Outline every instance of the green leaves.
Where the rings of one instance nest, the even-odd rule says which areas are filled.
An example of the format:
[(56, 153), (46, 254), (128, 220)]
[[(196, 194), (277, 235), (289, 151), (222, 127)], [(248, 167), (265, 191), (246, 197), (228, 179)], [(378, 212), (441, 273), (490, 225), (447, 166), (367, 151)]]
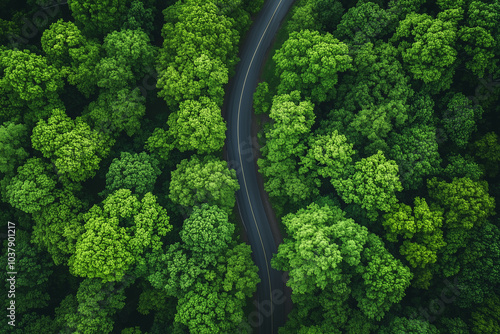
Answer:
[(73, 60), (72, 54), (74, 50), (80, 48), (86, 43), (86, 39), (76, 25), (72, 22), (66, 22), (61, 19), (51, 25), (49, 29), (44, 30), (41, 40), (42, 48), (50, 61), (54, 64), (60, 66), (67, 66), (71, 64)]
[(96, 101), (91, 102), (82, 116), (82, 118), (100, 132), (117, 138), (123, 131), (130, 137), (140, 131), (141, 121), (146, 112), (145, 99), (141, 94), (140, 89), (135, 89), (131, 91), (128, 87), (115, 91), (107, 91), (100, 93)]
[(436, 180), (438, 178), (434, 178), (428, 181), (428, 187), (430, 196), (434, 198), (439, 204), (445, 208), (445, 217), (447, 226), (464, 229), (470, 229), (474, 226), (480, 226), (490, 216), (494, 214), (495, 202), (494, 198), (488, 194), (488, 185), (485, 181), (475, 182), (467, 178), (454, 178), (451, 183)]
[(472, 105), (472, 101), (460, 93), (456, 93), (448, 103), (448, 108), (444, 114), (443, 125), (446, 132), (453, 143), (462, 148), (466, 146), (472, 134), (476, 129), (476, 121), (481, 118), (484, 111), (480, 105)]
[(337, 83), (338, 79), (338, 72), (343, 72), (351, 68), (352, 59), (348, 54), (348, 47), (328, 33), (323, 35), (315, 31), (303, 30), (303, 31), (291, 33), (289, 39), (284, 42), (282, 48), (277, 50), (273, 58), (276, 63), (276, 74), (280, 79), (280, 83), (278, 87), (278, 94), (284, 94), (289, 93), (294, 90), (298, 90), (316, 102), (323, 102), (331, 99), (334, 95), (334, 87)]
[(438, 174), (441, 170), (440, 164), (441, 160), (438, 150), (438, 144), (436, 140), (436, 128), (432, 126), (420, 125), (404, 128), (401, 134), (394, 133), (389, 140), (390, 150), (390, 156), (395, 160), (399, 167), (402, 185), (406, 189), (416, 189), (422, 186), (425, 177)]
[(84, 215), (85, 225), (85, 232), (77, 242), (75, 253), (69, 260), (70, 271), (75, 275), (92, 278), (96, 277), (100, 278), (105, 282), (121, 280), (125, 273), (131, 270), (133, 265), (140, 260), (141, 255), (147, 250), (158, 251), (162, 246), (162, 237), (173, 228), (168, 224), (169, 218), (165, 209), (158, 205), (154, 196), (150, 193), (146, 193), (141, 201), (127, 189), (120, 189), (109, 196), (102, 202), (102, 207), (95, 205)]
[(353, 145), (349, 143), (344, 135), (340, 135), (336, 129), (329, 135), (319, 135), (310, 137), (309, 149), (307, 150), (307, 154), (303, 159), (301, 156), (301, 164), (304, 164), (304, 168), (316, 170), (320, 176), (327, 178), (336, 179), (346, 174), (346, 167), (352, 163), (352, 156), (356, 152), (352, 149)]
[(233, 223), (229, 222), (227, 213), (216, 206), (210, 206), (206, 203), (199, 207), (195, 207), (189, 217), (184, 223), (180, 235), (187, 248), (200, 257), (208, 257), (219, 254), (223, 251), (227, 249), (232, 239), (235, 227)]
[(252, 296), (260, 279), (257, 273), (258, 269), (251, 260), (251, 249), (249, 245), (243, 244), (236, 244), (232, 239), (235, 227), (228, 219), (228, 214), (216, 206), (204, 205), (194, 208), (189, 218), (185, 220), (180, 234), (183, 244), (177, 243), (171, 244), (164, 254), (148, 255), (148, 263), (151, 269), (148, 279), (153, 286), (164, 291), (167, 295), (179, 298), (175, 321), (186, 325), (191, 333), (236, 332), (237, 327), (243, 322), (243, 308), (246, 304), (247, 298)]
[(108, 0), (104, 1), (86, 0), (69, 0), (68, 2), (69, 8), (77, 24), (88, 35), (94, 37), (101, 37), (114, 30), (117, 30), (120, 26), (126, 14), (130, 0)]
[(135, 194), (143, 195), (148, 192), (152, 192), (157, 177), (161, 172), (158, 165), (158, 161), (144, 152), (137, 154), (133, 154), (126, 152), (122, 152), (119, 159), (114, 158), (106, 175), (106, 191), (108, 194), (120, 189), (131, 189)]
[(259, 171), (268, 178), (264, 185), (267, 192), (274, 197), (285, 197), (293, 202), (305, 199), (317, 192), (317, 184), (312, 177), (307, 177), (304, 171), (297, 171), (298, 167), (297, 159), (304, 154), (306, 147), (306, 139), (309, 134), (314, 123), (314, 106), (309, 100), (301, 101), (300, 91), (294, 91), (289, 94), (275, 96), (269, 115), (274, 121), (272, 128), (266, 133), (266, 145), (261, 150), (265, 159), (258, 159)]
[[(451, 21), (444, 21), (438, 18), (434, 19), (426, 14), (410, 13), (401, 21), (391, 41), (400, 41), (399, 48), (402, 53), (403, 60), (408, 66), (415, 79), (419, 79), (426, 83), (436, 82), (445, 78), (445, 72), (453, 70), (453, 65), (457, 57), (457, 52), (454, 47), (457, 39), (457, 29), (455, 24)], [(447, 89), (451, 81), (441, 87)]]
[(51, 159), (57, 169), (57, 174), (65, 180), (71, 180), (75, 182), (80, 182), (94, 176), (101, 160), (106, 157), (114, 141), (101, 135), (96, 131), (91, 129), (87, 124), (80, 120), (74, 121), (65, 114), (65, 112), (59, 109), (54, 109), (51, 116), (48, 121), (41, 120), (33, 130), (32, 139), (33, 148), (38, 150), (47, 158)]
[(205, 203), (212, 205), (217, 205), (224, 210), (228, 212), (232, 209), (235, 203), (235, 199), (234, 192), (239, 189), (239, 185), (236, 179), (236, 171), (228, 169), (227, 163), (212, 156), (206, 156), (201, 160), (196, 156), (192, 156), (189, 160), (185, 159), (178, 164), (176, 170), (172, 172), (170, 187), (170, 199), (175, 203), (189, 207)]
[(28, 213), (33, 213), (38, 212), (48, 205), (55, 201), (55, 195), (56, 181), (54, 175), (50, 173), (52, 169), (50, 165), (39, 158), (29, 158), (26, 163), (18, 168), (17, 175), (12, 178), (6, 188), (6, 196), (9, 202), (13, 207)]
[[(289, 272), (290, 278), (286, 284), (292, 288), (292, 296), (295, 304), (299, 305), (298, 318), (308, 322), (307, 315), (313, 313), (311, 309), (318, 307), (322, 309), (321, 317), (313, 322), (317, 324), (328, 319), (335, 328), (344, 327), (350, 310), (344, 310), (338, 303), (347, 305), (350, 295), (356, 300), (359, 308), (367, 318), (380, 320), (393, 304), (401, 300), (412, 276), (408, 268), (404, 266), (385, 249), (381, 240), (365, 228), (346, 218), (340, 208), (311, 204), (305, 209), (289, 214), (283, 218), (283, 223), (286, 227), (289, 238), (279, 246), (278, 253), (272, 260), (273, 267)], [(318, 296), (324, 298), (316, 307), (312, 300)], [(328, 311), (332, 315), (325, 315)]]
[(179, 102), (188, 99), (196, 99), (201, 96), (208, 96), (221, 107), (224, 91), (222, 86), (228, 82), (228, 72), (236, 63), (235, 49), (239, 39), (237, 31), (233, 29), (234, 24), (233, 20), (219, 13), (217, 6), (211, 1), (191, 1), (183, 3), (178, 3), (168, 8), (164, 11), (166, 22), (162, 30), (164, 41), (163, 48), (160, 52), (159, 75), (157, 86), (160, 90), (158, 95), (164, 98), (168, 105), (177, 106)]
[(181, 152), (188, 150), (196, 150), (198, 154), (215, 152), (221, 150), (224, 144), (226, 127), (225, 121), (222, 117), (220, 109), (215, 102), (204, 96), (196, 100), (186, 100), (180, 103), (179, 110), (171, 114), (168, 121), (169, 129), (169, 133), (173, 138), (174, 142)]
[(25, 160), (30, 155), (26, 152), (27, 132), (27, 127), (23, 124), (17, 124), (9, 122), (0, 125), (0, 173), (11, 174), (16, 170), (17, 166)]
[(354, 202), (367, 210), (372, 219), (376, 218), (378, 214), (376, 210), (389, 211), (392, 205), (398, 203), (394, 192), (403, 190), (398, 177), (398, 167), (394, 161), (386, 159), (382, 151), (376, 152), (378, 153), (355, 163), (353, 173), (346, 179), (332, 179), (332, 184), (346, 203)]
[(60, 105), (59, 94), (64, 85), (61, 72), (53, 66), (48, 64), (47, 59), (41, 56), (34, 54), (27, 50), (23, 51), (13, 50), (0, 50), (0, 90), (1, 94), (10, 97), (6, 100), (2, 99), (0, 107), (8, 109), (11, 108), (18, 109), (19, 115), (14, 114), (11, 120), (19, 122), (22, 114), (24, 117), (24, 121), (31, 124), (42, 118), (46, 118), (49, 110), (54, 107)]
[(498, 329), (500, 325), (499, 321), (498, 321), (500, 313), (500, 299), (497, 295), (493, 295), (487, 299), (483, 305), (476, 311), (472, 313), (473, 325), (473, 333), (480, 333), (491, 334), (495, 333)]

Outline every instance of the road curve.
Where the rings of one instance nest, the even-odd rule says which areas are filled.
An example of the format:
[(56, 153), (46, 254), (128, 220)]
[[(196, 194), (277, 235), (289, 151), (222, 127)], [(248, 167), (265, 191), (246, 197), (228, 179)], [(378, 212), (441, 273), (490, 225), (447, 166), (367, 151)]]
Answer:
[(258, 268), (261, 281), (257, 287), (257, 301), (259, 306), (250, 315), (248, 319), (251, 326), (263, 334), (273, 334), (278, 332), (278, 328), (285, 323), (285, 304), (283, 274), (271, 268), (270, 264), (271, 256), (277, 252), (277, 245), (268, 222), (257, 182), (257, 171), (254, 158), (254, 140), (251, 136), (251, 116), (253, 101), (253, 94), (258, 82), (258, 78), (266, 53), (269, 48), (281, 22), (295, 0), (267, 0), (246, 36), (245, 40), (240, 52), (240, 61), (236, 68), (236, 73), (229, 88), (225, 103), (227, 116), (226, 157), (230, 167), (236, 170), (240, 189), (236, 194), (238, 209), (252, 249), (254, 260)]

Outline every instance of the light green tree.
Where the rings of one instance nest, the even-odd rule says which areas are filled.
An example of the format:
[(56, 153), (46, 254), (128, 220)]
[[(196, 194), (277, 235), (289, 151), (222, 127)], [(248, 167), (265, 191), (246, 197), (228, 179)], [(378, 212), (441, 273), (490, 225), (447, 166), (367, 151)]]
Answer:
[(226, 128), (225, 122), (221, 114), (221, 110), (214, 101), (207, 97), (202, 96), (197, 100), (186, 100), (180, 103), (179, 110), (171, 114), (168, 120), (169, 132), (177, 146), (181, 152), (188, 150), (196, 150), (198, 154), (209, 153), (215, 152), (221, 150), (224, 144)]
[(403, 189), (398, 176), (398, 165), (392, 160), (387, 160), (381, 150), (368, 158), (364, 158), (354, 164), (352, 175), (345, 179), (332, 179), (331, 182), (342, 198), (347, 203), (355, 203), (367, 210), (371, 219), (375, 219), (378, 215), (377, 210), (388, 212), (394, 204), (398, 202), (395, 193)]
[(100, 134), (96, 131), (91, 129), (86, 123), (78, 119), (74, 122), (62, 109), (54, 109), (50, 118), (46, 121), (40, 120), (34, 129), (31, 137), (33, 148), (39, 150), (43, 156), (52, 160), (56, 168), (57, 174), (65, 180), (70, 180), (76, 182), (83, 181), (94, 176), (101, 160), (106, 157), (115, 140)]
[(235, 203), (235, 191), (239, 189), (239, 185), (236, 179), (236, 172), (227, 168), (227, 163), (212, 156), (207, 156), (201, 159), (194, 155), (189, 159), (184, 159), (177, 165), (177, 169), (172, 172), (170, 187), (170, 198), (173, 202), (184, 206), (189, 207), (205, 203), (212, 205), (216, 205), (228, 212), (232, 209)]
[(135, 264), (142, 262), (141, 256), (146, 250), (157, 251), (161, 248), (163, 243), (161, 239), (172, 229), (166, 210), (157, 204), (156, 197), (148, 193), (140, 200), (127, 189), (120, 189), (110, 195), (103, 201), (102, 206), (95, 205), (84, 215), (85, 231), (76, 244), (75, 254), (69, 260), (70, 271), (75, 275), (92, 278), (100, 278), (105, 282), (121, 280), (124, 275), (131, 270)]
[(286, 94), (297, 89), (306, 96), (311, 98), (315, 102), (322, 102), (332, 99), (335, 95), (335, 89), (338, 79), (338, 73), (343, 72), (351, 68), (352, 59), (348, 54), (348, 46), (336, 39), (330, 33), (322, 34), (316, 31), (303, 30), (299, 32), (292, 32), (289, 37), (283, 44), (281, 48), (277, 50), (273, 58), (276, 63), (276, 75), (281, 79), (278, 88), (278, 94)]

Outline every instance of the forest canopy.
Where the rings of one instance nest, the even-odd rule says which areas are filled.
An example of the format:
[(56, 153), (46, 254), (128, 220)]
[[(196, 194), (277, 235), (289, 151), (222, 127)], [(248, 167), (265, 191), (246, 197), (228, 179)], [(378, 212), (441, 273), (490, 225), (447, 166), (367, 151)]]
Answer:
[[(11, 291), (12, 260), (15, 256), (15, 320), (6, 316), (0, 324), (1, 333), (117, 333), (124, 334), (239, 333), (255, 306), (255, 293), (261, 278), (239, 217), (235, 194), (240, 188), (236, 172), (224, 158), (227, 128), (225, 100), (248, 29), (264, 5), (264, 0), (0, 0), (0, 224), (3, 239), (0, 254), (6, 270), (0, 272), (6, 292)], [(261, 70), (252, 111), (259, 151), (255, 161), (284, 240), (269, 260), (273, 268), (287, 273), (293, 307), (279, 334), (331, 333), (368, 334), (373, 333), (498, 334), (500, 329), (500, 222), (496, 204), (500, 196), (500, 0), (297, 0), (282, 24)], [(13, 305), (13, 297), (1, 298), (4, 311)], [(5, 232), (15, 230), (15, 243)]]

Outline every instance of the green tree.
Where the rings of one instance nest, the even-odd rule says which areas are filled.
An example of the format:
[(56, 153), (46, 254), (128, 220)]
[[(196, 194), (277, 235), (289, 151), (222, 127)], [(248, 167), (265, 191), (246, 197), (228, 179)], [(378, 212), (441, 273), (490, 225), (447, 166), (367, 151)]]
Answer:
[(167, 8), (164, 12), (166, 24), (163, 26), (162, 33), (164, 40), (163, 48), (160, 57), (160, 62), (167, 60), (166, 64), (174, 61), (177, 63), (182, 63), (190, 59), (195, 59), (203, 54), (207, 55), (211, 59), (218, 59), (230, 69), (235, 64), (237, 60), (235, 53), (239, 39), (239, 35), (237, 31), (232, 28), (234, 21), (221, 13), (216, 5), (213, 1), (205, 0), (199, 1), (189, 0), (182, 3), (178, 3)]
[(464, 251), (460, 256), (461, 270), (457, 277), (458, 285), (468, 287), (461, 290), (457, 303), (461, 308), (474, 309), (497, 291), (500, 284), (500, 267), (495, 264), (500, 262), (500, 229), (495, 225), (487, 222), (477, 229), (473, 229), (470, 233), (470, 238)]
[(488, 185), (485, 181), (475, 182), (467, 178), (455, 178), (449, 183), (434, 178), (427, 181), (427, 186), (429, 194), (444, 211), (444, 240), (447, 244), (442, 250), (442, 255), (438, 260), (439, 270), (447, 277), (451, 276), (459, 272), (461, 265), (457, 253), (459, 250), (464, 249), (467, 245), (471, 236), (471, 230), (480, 228), (485, 223), (487, 218), (494, 214), (495, 202), (494, 198), (488, 194)]
[(220, 106), (222, 105), (224, 93), (224, 86), (228, 81), (228, 68), (217, 58), (209, 58), (207, 55), (203, 54), (198, 57), (187, 60), (180, 69), (173, 63), (166, 67), (159, 77), (157, 87), (162, 90), (157, 94), (165, 99), (168, 105), (175, 106), (184, 100), (192, 100), (202, 96), (207, 96)]
[(221, 150), (224, 144), (226, 128), (225, 122), (221, 114), (221, 110), (214, 101), (207, 97), (202, 96), (197, 100), (186, 100), (180, 103), (179, 110), (171, 114), (168, 120), (169, 132), (177, 146), (181, 152), (188, 150), (196, 150), (198, 154), (215, 152)]
[(236, 332), (244, 318), (243, 308), (246, 304), (246, 300), (253, 295), (260, 280), (257, 273), (257, 267), (252, 263), (250, 246), (242, 243), (230, 248), (218, 258), (218, 268), (211, 274), (205, 275), (209, 282), (198, 282), (185, 294), (179, 299), (175, 320), (186, 325), (192, 333)]
[(318, 13), (315, 7), (314, 1), (309, 1), (305, 0), (307, 1), (302, 1), (292, 8), (291, 17), (287, 20), (287, 24), (286, 28), (288, 33), (293, 32), (297, 32), (301, 30), (319, 31), (322, 27), (318, 19)]
[(304, 140), (310, 132), (315, 120), (314, 109), (314, 104), (307, 100), (301, 100), (300, 91), (292, 91), (290, 94), (278, 95), (273, 98), (273, 102), (269, 116), (274, 121), (273, 126), (266, 135), (267, 141), (263, 153), (270, 161), (279, 161), (284, 160), (293, 156), (299, 156), (305, 151), (306, 147)]
[(364, 286), (360, 285), (354, 284), (352, 294), (354, 298), (358, 301), (357, 305), (364, 314), (370, 319), (375, 319), (380, 321), (389, 310), (392, 304), (398, 303), (405, 295), (405, 291), (409, 286), (413, 275), (408, 268), (395, 258), (386, 250), (383, 242), (379, 237), (374, 234), (369, 234), (361, 259), (362, 267), (356, 270), (362, 276)]
[(289, 198), (293, 203), (305, 199), (316, 193), (320, 181), (315, 179), (315, 175), (305, 175), (306, 170), (298, 171), (298, 158), (307, 152), (306, 139), (309, 134), (314, 123), (314, 106), (309, 100), (301, 101), (299, 90), (287, 94), (274, 96), (269, 116), (274, 122), (270, 130), (265, 134), (267, 139), (266, 144), (261, 149), (264, 158), (257, 161), (260, 171), (267, 179), (264, 186), (270, 196)]
[(330, 32), (334, 31), (340, 22), (342, 17), (344, 13), (344, 8), (342, 2), (335, 0), (314, 0), (316, 10), (318, 14), (318, 22), (323, 25), (323, 30)]
[[(178, 243), (170, 245), (165, 254), (147, 256), (152, 267), (151, 274), (148, 279), (153, 286), (164, 291), (170, 296), (178, 297), (177, 310), (175, 321), (186, 325), (191, 333), (236, 332), (244, 317), (243, 308), (246, 304), (246, 300), (255, 292), (256, 285), (260, 280), (257, 273), (258, 269), (253, 263), (251, 257), (251, 248), (247, 244), (222, 243), (217, 247), (211, 247), (209, 250), (217, 261), (206, 261), (206, 253), (198, 252), (208, 245), (197, 243), (202, 241), (199, 237), (195, 239), (187, 238), (193, 231), (189, 228), (183, 228), (185, 232), (183, 237), (191, 244), (182, 245)], [(206, 206), (206, 210), (201, 207), (200, 212), (218, 211), (215, 206), (211, 207)], [(206, 229), (207, 236), (202, 236), (203, 240), (214, 237), (219, 233), (209, 236), (213, 232)], [(197, 212), (194, 218), (198, 219)], [(227, 216), (222, 219), (226, 220)]]
[(189, 0), (185, 2), (179, 2), (167, 8), (164, 12), (166, 22), (162, 30), (162, 35), (164, 39), (163, 47), (160, 51), (158, 65), (159, 76), (157, 86), (160, 90), (158, 95), (164, 98), (168, 105), (177, 106), (180, 101), (187, 99), (195, 99), (201, 95), (207, 95), (220, 106), (222, 106), (223, 86), (228, 80), (228, 69), (232, 69), (237, 60), (235, 51), (239, 40), (238, 32), (233, 28), (234, 24), (233, 20), (221, 14), (216, 4), (209, 0), (197, 1)]
[(441, 159), (438, 150), (438, 144), (436, 141), (436, 128), (428, 125), (416, 125), (403, 129), (402, 134), (395, 133), (391, 136), (389, 142), (390, 148), (390, 155), (395, 161), (398, 164), (401, 178), (401, 183), (405, 189), (417, 189), (423, 185), (424, 178), (429, 176), (436, 175), (441, 171)]
[(85, 231), (84, 224), (83, 215), (87, 208), (87, 204), (79, 199), (70, 190), (66, 189), (64, 191), (58, 192), (53, 203), (46, 205), (33, 217), (35, 222), (32, 234), (32, 242), (49, 253), (55, 265), (67, 264), (69, 257), (75, 253), (77, 241)]
[(73, 61), (72, 53), (76, 51), (75, 49), (81, 48), (86, 43), (86, 39), (76, 25), (72, 22), (66, 22), (61, 19), (52, 24), (49, 28), (44, 30), (41, 39), (42, 48), (46, 55), (49, 61), (57, 66), (70, 66)]
[(121, 152), (120, 157), (113, 160), (106, 175), (106, 194), (109, 194), (119, 189), (128, 189), (137, 194), (142, 196), (148, 192), (152, 192), (157, 178), (161, 173), (158, 161), (154, 158), (150, 156), (145, 152), (138, 153)]
[(158, 126), (149, 137), (146, 141), (145, 145), (145, 149), (149, 152), (155, 157), (162, 161), (167, 161), (170, 153), (174, 148), (173, 137), (169, 136), (168, 132)]
[(497, 295), (493, 295), (485, 301), (482, 306), (472, 313), (472, 332), (475, 334), (493, 334), (498, 333), (498, 329), (500, 328), (500, 299)]
[(146, 6), (144, 2), (140, 0), (132, 0), (130, 4), (130, 8), (128, 10), (123, 24), (121, 29), (127, 29), (136, 30), (141, 29), (145, 32), (151, 37), (154, 29), (153, 23), (154, 21), (154, 15), (157, 9), (153, 7)]
[(448, 164), (443, 171), (444, 175), (451, 179), (455, 178), (466, 177), (474, 181), (478, 181), (482, 179), (484, 174), (483, 170), (481, 168), (471, 157), (467, 155), (464, 157), (461, 155), (451, 155), (447, 157)]
[(116, 91), (123, 89), (129, 86), (133, 83), (135, 78), (133, 73), (131, 67), (124, 64), (118, 59), (113, 57), (106, 57), (100, 59), (99, 63), (95, 66), (95, 73), (97, 80), (97, 86), (98, 86), (107, 90)]
[[(385, 249), (381, 240), (351, 219), (347, 219), (338, 207), (321, 206), (313, 203), (305, 209), (286, 215), (282, 220), (289, 237), (279, 247), (277, 255), (272, 259), (272, 266), (280, 270), (288, 271), (290, 278), (286, 284), (292, 288), (292, 301), (302, 309), (294, 315), (307, 326), (309, 317), (314, 317), (316, 324), (326, 321), (334, 328), (344, 327), (351, 310), (348, 305), (357, 302), (357, 306), (367, 318), (380, 320), (393, 304), (401, 300), (412, 276), (408, 268), (404, 266)], [(323, 309), (318, 319), (314, 309), (319, 307)]]
[(409, 77), (404, 73), (403, 68), (397, 57), (397, 51), (395, 47), (386, 43), (379, 43), (375, 45), (371, 43), (366, 43), (357, 50), (353, 62), (353, 73), (346, 74), (345, 79), (339, 87), (339, 98), (342, 102), (342, 107), (353, 113), (347, 118), (342, 116), (344, 125), (339, 131), (356, 133), (351, 139), (356, 146), (366, 146), (365, 151), (369, 155), (382, 148), (370, 148), (375, 144), (367, 145), (362, 138), (363, 136), (373, 143), (384, 140), (394, 128), (401, 127), (407, 123), (409, 111), (409, 100), (414, 93), (409, 84)]
[(126, 15), (130, 0), (122, 0), (114, 1), (108, 0), (104, 1), (88, 0), (69, 0), (68, 3), (70, 11), (76, 23), (85, 34), (92, 37), (101, 37), (112, 31), (117, 30), (121, 25)]
[(494, 177), (498, 172), (498, 162), (500, 162), (500, 142), (498, 139), (498, 135), (494, 132), (489, 132), (484, 135), (478, 140), (472, 144), (474, 150), (474, 154), (479, 158), (481, 163), (484, 164), (484, 168), (489, 177)]
[(379, 332), (381, 334), (400, 334), (404, 333), (423, 334), (439, 334), (440, 332), (434, 325), (426, 321), (414, 319), (410, 319), (402, 317), (394, 317), (391, 321), (388, 326), (383, 326)]
[(498, 43), (494, 36), (498, 35), (498, 24), (500, 20), (500, 5), (497, 3), (488, 3), (480, 1), (470, 1), (467, 13), (467, 24), (461, 27), (458, 33), (459, 40), (461, 41), (460, 45), (460, 49), (464, 51), (468, 56), (465, 64), (466, 68), (472, 71), (472, 73), (482, 78), (486, 72), (492, 73), (497, 66), (498, 59), (495, 56), (495, 50), (498, 46)]
[[(344, 135), (339, 134), (337, 130), (334, 130), (330, 135), (321, 135), (311, 136), (309, 140), (309, 147), (305, 156), (301, 160), (302, 168), (309, 170), (309, 169), (316, 170), (319, 175), (326, 178), (335, 179), (345, 176), (347, 168), (352, 162), (352, 156), (356, 153), (353, 149), (353, 144), (349, 143)], [(306, 174), (307, 170), (302, 172)]]
[(142, 261), (141, 256), (147, 250), (158, 251), (162, 246), (162, 239), (172, 228), (166, 210), (157, 204), (156, 197), (148, 193), (140, 200), (127, 189), (120, 189), (110, 195), (103, 201), (102, 206), (95, 205), (84, 215), (85, 225), (85, 231), (77, 242), (75, 253), (69, 260), (70, 271), (75, 275), (92, 278), (96, 277), (101, 278), (103, 282), (118, 281), (128, 272), (133, 269), (133, 265)]
[(96, 67), (99, 63), (101, 59), (102, 47), (100, 44), (94, 41), (87, 41), (83, 46), (69, 50), (72, 58), (72, 65), (69, 71), (68, 78), (68, 82), (72, 85), (76, 86), (79, 91), (87, 98), (94, 94), (97, 87), (97, 82), (99, 81), (99, 77), (96, 73)]
[(244, 317), (241, 307), (241, 302), (239, 303), (235, 300), (231, 298), (225, 292), (220, 292), (211, 285), (205, 284), (197, 283), (195, 287), (184, 295), (179, 301), (177, 308), (177, 313), (175, 317), (175, 321), (185, 324), (189, 328), (189, 332), (195, 334), (224, 333), (228, 333), (235, 330)]
[(397, 242), (403, 238), (403, 242), (399, 242), (399, 251), (405, 258), (413, 269), (415, 274), (413, 285), (420, 288), (428, 288), (434, 269), (432, 266), (437, 260), (439, 251), (447, 244), (443, 241), (443, 211), (436, 208), (430, 209), (425, 199), (418, 197), (414, 198), (414, 205), (413, 209), (409, 206), (405, 204), (398, 204), (394, 205), (391, 211), (383, 216), (382, 224), (386, 232), (386, 239), (391, 242)]
[(0, 117), (9, 120), (17, 122), (23, 121), (30, 125), (40, 119), (46, 118), (50, 114), (51, 108), (62, 105), (59, 99), (59, 93), (62, 89), (64, 85), (62, 78), (62, 73), (56, 68), (48, 63), (46, 58), (35, 54), (27, 50), (22, 51), (14, 50), (0, 50), (0, 94), (6, 96), (0, 100)]
[(429, 194), (439, 205), (445, 209), (445, 216), (446, 225), (450, 227), (459, 228), (470, 229), (474, 226), (481, 226), (486, 220), (486, 219), (494, 214), (495, 204), (495, 199), (488, 194), (488, 184), (484, 181), (476, 182), (464, 177), (465, 178), (454, 178), (451, 183), (440, 181), (436, 178), (428, 180), (427, 185)]
[(6, 186), (6, 197), (9, 203), (15, 208), (27, 213), (33, 213), (41, 211), (45, 207), (55, 201), (56, 187), (57, 182), (50, 165), (41, 159), (33, 157), (27, 160), (23, 165), (18, 168), (17, 173)]
[(227, 163), (212, 156), (207, 156), (202, 159), (192, 155), (191, 159), (184, 159), (177, 165), (177, 169), (172, 172), (170, 187), (170, 199), (175, 203), (188, 207), (190, 207), (204, 203), (212, 205), (217, 205), (224, 210), (228, 212), (232, 209), (235, 203), (235, 191), (239, 189), (239, 185), (236, 179), (236, 171), (228, 169)]
[(444, 318), (440, 319), (441, 328), (440, 326), (439, 328), (442, 334), (444, 332), (459, 334), (469, 334), (470, 332), (467, 325), (464, 320), (459, 317), (454, 317), (456, 318)]
[(131, 91), (128, 87), (115, 91), (105, 91), (100, 93), (96, 101), (90, 103), (82, 115), (82, 119), (98, 131), (106, 135), (116, 137), (124, 132), (130, 137), (139, 132), (141, 125), (141, 121), (146, 112), (145, 99), (141, 94), (140, 90), (137, 88)]
[(442, 122), (448, 136), (454, 144), (461, 148), (465, 148), (468, 143), (473, 132), (477, 129), (475, 122), (481, 118), (484, 111), (480, 105), (472, 105), (472, 101), (466, 97), (461, 93), (457, 93), (452, 97), (447, 106), (448, 107), (444, 115)]
[(269, 90), (269, 86), (267, 82), (260, 82), (257, 86), (256, 90), (253, 96), (255, 114), (264, 114), (269, 112), (271, 105), (271, 98)]
[(219, 254), (226, 250), (231, 242), (235, 227), (233, 223), (229, 222), (227, 213), (215, 205), (211, 206), (205, 203), (199, 207), (195, 207), (189, 217), (184, 221), (182, 229), (179, 234), (187, 249), (195, 253), (197, 257), (207, 259)]
[(391, 14), (387, 11), (383, 9), (377, 4), (373, 2), (363, 2), (359, 1), (355, 7), (351, 7), (342, 17), (341, 21), (337, 26), (334, 36), (342, 40), (349, 40), (349, 44), (358, 45), (362, 45), (368, 42), (375, 43), (376, 40), (383, 39), (391, 30), (387, 27), (391, 24), (392, 18)]
[(16, 124), (12, 122), (6, 122), (0, 126), (0, 173), (9, 174), (13, 174), (19, 165), (23, 163), (27, 159), (29, 155), (26, 151), (28, 139), (27, 126), (23, 124)]
[(75, 182), (83, 181), (95, 175), (95, 171), (99, 168), (100, 161), (107, 156), (114, 140), (100, 134), (96, 131), (91, 129), (86, 123), (80, 120), (73, 121), (62, 109), (54, 109), (50, 118), (46, 121), (40, 120), (34, 129), (31, 137), (33, 148), (38, 150), (47, 158), (52, 159), (58, 175), (66, 180), (69, 179)]
[[(9, 291), (12, 282), (8, 280), (10, 277), (9, 272), (15, 271), (23, 274), (16, 276), (15, 284), (15, 297), (16, 317), (30, 310), (37, 309), (42, 309), (48, 305), (50, 297), (47, 291), (49, 279), (53, 271), (52, 269), (53, 265), (46, 253), (44, 254), (30, 244), (30, 236), (28, 232), (16, 228), (16, 239), (13, 246), (5, 243), (6, 252), (2, 255), (2, 261), (6, 266), (8, 257), (15, 256), (15, 269), (4, 267), (6, 269), (2, 274), (3, 281), (5, 282), (6, 291)], [(8, 308), (9, 300), (6, 298), (4, 303)], [(10, 249), (15, 249), (15, 253), (11, 253)]]
[(398, 47), (402, 55), (403, 60), (408, 67), (414, 78), (422, 80), (425, 84), (438, 83), (435, 87), (433, 94), (450, 87), (452, 76), (454, 72), (454, 66), (457, 56), (457, 52), (455, 48), (457, 37), (457, 31), (456, 24), (452, 21), (433, 18), (427, 14), (409, 13), (404, 20), (400, 21), (395, 34), (392, 36), (391, 41), (400, 43)]
[(116, 59), (121, 66), (130, 67), (134, 75), (135, 79), (141, 79), (148, 71), (152, 71), (156, 53), (154, 47), (150, 44), (150, 40), (147, 34), (143, 31), (139, 29), (135, 30), (125, 29), (126, 30), (114, 31), (106, 35), (103, 44), (103, 48), (106, 52), (107, 57)]
[(113, 329), (114, 323), (113, 316), (125, 306), (125, 299), (124, 288), (131, 283), (126, 281), (122, 283), (122, 287), (117, 287), (115, 282), (106, 283), (98, 279), (87, 278), (81, 282), (76, 295), (69, 295), (64, 299), (56, 310), (56, 322), (63, 328), (63, 332), (73, 332), (86, 334), (97, 333), (110, 333)]
[(395, 195), (395, 191), (402, 191), (402, 187), (398, 175), (398, 165), (392, 160), (387, 160), (382, 151), (376, 152), (378, 153), (355, 163), (352, 174), (347, 179), (332, 179), (331, 182), (342, 198), (347, 203), (356, 203), (369, 212), (369, 218), (374, 219), (378, 216), (377, 210), (388, 212), (394, 204), (398, 201)]
[(338, 73), (343, 72), (351, 68), (352, 59), (348, 54), (348, 49), (347, 45), (334, 38), (331, 34), (327, 33), (323, 35), (316, 31), (303, 30), (299, 32), (292, 32), (290, 36), (276, 52), (272, 59), (276, 62), (276, 75), (281, 79), (278, 88), (278, 94), (286, 94), (292, 91), (297, 90), (309, 97), (315, 102), (323, 102), (327, 100), (331, 100), (335, 95), (335, 86), (338, 80)]

